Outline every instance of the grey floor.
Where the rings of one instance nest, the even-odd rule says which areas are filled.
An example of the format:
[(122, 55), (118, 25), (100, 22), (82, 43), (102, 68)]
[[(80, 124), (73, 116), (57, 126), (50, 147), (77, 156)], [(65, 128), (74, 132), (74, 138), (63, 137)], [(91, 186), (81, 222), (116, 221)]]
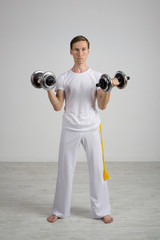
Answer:
[(108, 163), (106, 164), (110, 177), (108, 181), (112, 211), (112, 215), (115, 221), (111, 224), (104, 224), (102, 220), (96, 220), (91, 218), (91, 212), (89, 194), (89, 177), (86, 163), (77, 162), (73, 186), (71, 210), (71, 217), (59, 220), (55, 223), (48, 223), (46, 219), (51, 213), (56, 183), (57, 171), (57, 163), (0, 163), (0, 240), (6, 240), (45, 239), (86, 240), (104, 239), (108, 240), (112, 239), (123, 240), (141, 239), (150, 240), (160, 240), (160, 163)]

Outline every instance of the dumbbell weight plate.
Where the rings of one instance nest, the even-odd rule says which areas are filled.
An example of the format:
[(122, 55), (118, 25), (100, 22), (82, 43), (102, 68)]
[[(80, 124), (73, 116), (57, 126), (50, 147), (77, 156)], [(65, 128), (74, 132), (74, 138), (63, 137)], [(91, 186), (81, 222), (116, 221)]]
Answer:
[(56, 77), (54, 73), (52, 72), (45, 72), (42, 77), (40, 81), (40, 83), (43, 89), (44, 88), (45, 90), (49, 90), (53, 89), (56, 83)]
[(110, 92), (112, 88), (112, 82), (110, 77), (108, 76), (110, 75), (104, 74), (103, 74), (100, 79), (99, 84), (99, 86), (104, 90), (102, 91), (109, 92)]
[(36, 88), (42, 88), (41, 84), (37, 82), (39, 81), (37, 80), (40, 80), (44, 72), (42, 71), (37, 70), (37, 71), (34, 72), (31, 76), (31, 81), (32, 85)]

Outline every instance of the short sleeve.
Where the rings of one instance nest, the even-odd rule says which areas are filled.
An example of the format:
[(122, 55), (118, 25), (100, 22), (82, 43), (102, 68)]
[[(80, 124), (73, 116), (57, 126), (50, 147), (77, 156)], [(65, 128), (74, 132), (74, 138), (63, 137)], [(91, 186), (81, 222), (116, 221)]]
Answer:
[[(96, 84), (99, 83), (100, 78), (102, 75), (103, 74), (99, 72), (95, 72), (96, 82)], [(96, 86), (97, 91), (98, 90), (101, 89), (101, 88)]]
[(60, 89), (64, 90), (64, 74), (62, 74), (57, 78), (56, 82), (55, 89), (56, 92), (59, 88)]

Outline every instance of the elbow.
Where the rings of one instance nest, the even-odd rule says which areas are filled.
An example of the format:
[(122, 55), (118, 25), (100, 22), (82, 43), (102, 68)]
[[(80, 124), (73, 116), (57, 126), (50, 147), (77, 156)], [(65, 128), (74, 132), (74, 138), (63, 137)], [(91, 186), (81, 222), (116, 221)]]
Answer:
[(52, 104), (54, 111), (60, 111), (62, 109), (63, 105), (64, 104), (59, 104), (61, 103), (57, 104), (54, 104), (56, 105)]
[(54, 111), (59, 111), (63, 108), (61, 107), (54, 107), (56, 106), (53, 107)]
[(58, 111), (57, 112), (61, 110), (61, 108), (54, 108), (54, 111)]
[(104, 106), (99, 106), (101, 105), (97, 106), (100, 108), (98, 109), (105, 110), (107, 106), (108, 105)]
[(99, 108), (102, 110), (105, 110), (107, 108), (105, 107), (101, 108), (103, 107)]

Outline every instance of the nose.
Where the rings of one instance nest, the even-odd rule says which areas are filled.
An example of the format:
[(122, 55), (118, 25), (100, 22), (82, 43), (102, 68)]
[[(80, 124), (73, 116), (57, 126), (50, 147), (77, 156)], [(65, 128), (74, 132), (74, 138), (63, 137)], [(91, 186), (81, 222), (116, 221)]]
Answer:
[(79, 56), (82, 56), (83, 52), (82, 50), (79, 50)]

